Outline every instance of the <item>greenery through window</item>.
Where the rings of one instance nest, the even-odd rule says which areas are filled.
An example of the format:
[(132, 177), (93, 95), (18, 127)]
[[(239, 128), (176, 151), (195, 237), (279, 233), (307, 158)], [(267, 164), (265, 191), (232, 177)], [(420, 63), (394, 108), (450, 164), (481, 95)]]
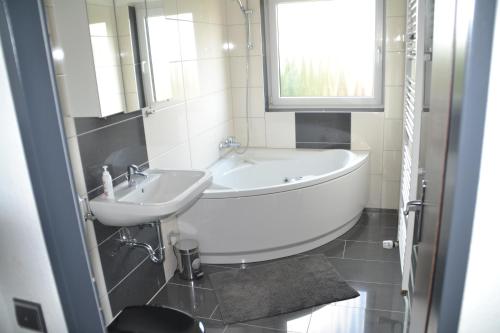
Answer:
[(269, 80), (271, 103), (276, 107), (336, 107), (381, 106), (381, 38), (382, 16), (379, 9), (379, 0), (270, 0), (268, 10), (268, 47), (270, 51)]

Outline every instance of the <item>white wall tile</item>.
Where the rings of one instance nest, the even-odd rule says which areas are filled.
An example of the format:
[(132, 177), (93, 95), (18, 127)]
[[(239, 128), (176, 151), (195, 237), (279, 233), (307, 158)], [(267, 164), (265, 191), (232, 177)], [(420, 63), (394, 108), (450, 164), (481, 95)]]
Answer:
[[(232, 56), (245, 56), (247, 47), (246, 34), (246, 25), (229, 25), (228, 28), (228, 33), (229, 53)], [(262, 55), (262, 40), (261, 27), (260, 23), (255, 23), (251, 25), (251, 32), (253, 47), (250, 51), (250, 55)]]
[(68, 138), (76, 136), (76, 129), (75, 125), (74, 118), (63, 115), (63, 124), (66, 138)]
[(189, 136), (195, 136), (215, 126), (228, 121), (232, 118), (231, 105), (231, 98), (230, 91), (229, 89), (187, 101), (186, 107), (187, 105), (187, 113), (189, 128)]
[(86, 197), (87, 192), (83, 170), (79, 148), (78, 143), (77, 137), (74, 136), (67, 139), (67, 144), (70, 161), (72, 167), (73, 175), (74, 180), (77, 193), (80, 197)]
[[(253, 147), (266, 147), (266, 129), (265, 118), (249, 118), (250, 130), (250, 138), (249, 145)], [(245, 146), (247, 141), (247, 132), (246, 128), (247, 124), (247, 120), (244, 118), (234, 118), (234, 129), (237, 140), (243, 146)]]
[(266, 112), (265, 116), (266, 136), (266, 141), (267, 147), (272, 148), (295, 148), (296, 143), (295, 130), (295, 113), (291, 112)]
[(370, 150), (370, 173), (375, 174), (381, 174), (382, 172), (383, 132), (384, 134), (384, 114), (381, 112), (353, 112), (351, 116), (351, 148), (354, 150)]
[(56, 83), (58, 92), (59, 102), (61, 108), (63, 113), (65, 116), (69, 116), (70, 111), (69, 100), (68, 96), (67, 95), (67, 90), (65, 84), (65, 76), (63, 75), (56, 75)]
[(188, 143), (186, 142), (175, 147), (165, 153), (154, 158), (149, 160), (150, 168), (167, 169), (177, 170), (190, 169), (191, 167), (191, 163), (189, 147)]
[(400, 183), (399, 181), (385, 181), (385, 179), (382, 183), (382, 189), (381, 208), (388, 209), (398, 209), (399, 205)]
[(87, 4), (87, 18), (88, 16), (90, 35), (93, 36), (117, 36), (115, 16), (113, 3), (106, 5)]
[(115, 13), (117, 29), (117, 35), (120, 36), (126, 36), (130, 39), (129, 15), (127, 2), (123, 1), (116, 1), (115, 4)]
[[(246, 87), (246, 57), (231, 57), (230, 60), (231, 79), (232, 87)], [(250, 82), (249, 87), (263, 87), (263, 64), (261, 56), (251, 56), (250, 59), (249, 74)]]
[(195, 137), (190, 138), (190, 147), (192, 164), (192, 168), (198, 169), (199, 168), (203, 169), (208, 167), (219, 159), (219, 158), (224, 152), (219, 151), (219, 143), (227, 137), (233, 135), (233, 125), (231, 121), (229, 121), (202, 133)]
[(369, 197), (367, 205), (368, 208), (380, 208), (381, 206), (382, 188), (382, 176), (380, 175), (370, 175), (369, 184)]
[(401, 163), (402, 155), (401, 151), (383, 151), (383, 177), (384, 181), (388, 180), (393, 181), (399, 181), (401, 177)]
[(405, 35), (406, 21), (404, 17), (390, 17), (386, 19), (386, 51), (404, 51), (405, 42), (404, 44)]
[[(252, 117), (264, 117), (265, 109), (265, 105), (264, 88), (250, 88), (249, 91), (249, 115)], [(246, 88), (232, 88), (232, 97), (233, 117), (245, 117), (246, 99)]]
[(227, 61), (223, 58), (217, 58), (213, 59), (205, 59), (193, 61), (187, 61), (183, 62), (184, 82), (186, 97), (187, 99), (191, 99), (226, 89), (230, 86), (230, 80)]
[(50, 42), (52, 50), (52, 57), (54, 65), (55, 74), (59, 75), (63, 74), (63, 65), (64, 53), (60, 45), (57, 32), (55, 26), (54, 5), (46, 5), (45, 7), (46, 19), (47, 23)]
[(396, 16), (405, 16), (406, 10), (406, 1), (402, 0), (386, 0), (386, 15), (387, 17)]
[(386, 52), (385, 69), (385, 86), (399, 86), (403, 85), (404, 75), (404, 52)]
[(150, 116), (144, 118), (144, 123), (147, 147), (148, 155), (149, 159), (153, 159), (167, 152), (174, 147), (188, 140), (187, 121), (185, 107), (184, 103), (179, 105), (156, 111), (156, 113)]
[(189, 60), (213, 58), (217, 58), (224, 57), (226, 52), (224, 48), (226, 41), (226, 30), (224, 26), (220, 25), (204, 23), (196, 23), (185, 21), (179, 21), (180, 42), (181, 46), (182, 58), (184, 60)]
[(165, 247), (165, 260), (163, 264), (164, 268), (165, 276), (167, 282), (174, 274), (177, 267), (177, 261), (173, 250), (173, 246), (170, 244), (168, 244), (169, 239), (168, 235), (172, 232), (178, 232), (179, 230), (176, 217), (171, 217), (167, 219), (162, 220), (161, 227), (162, 236), (164, 241)]
[(178, 14), (178, 19), (199, 22), (219, 24), (225, 24), (225, 4), (223, 0), (177, 0)]
[(384, 150), (402, 150), (402, 120), (386, 119), (384, 125)]
[(110, 323), (112, 319), (112, 314), (110, 305), (107, 293), (107, 289), (105, 283), (100, 257), (97, 247), (95, 247), (88, 252), (90, 263), (95, 281), (98, 293), (99, 301), (101, 308), (103, 312), (106, 325)]
[[(237, 1), (231, 0), (226, 0), (227, 17), (226, 21), (228, 25), (239, 24), (245, 24), (245, 18), (241, 11)], [(260, 23), (261, 19), (260, 6), (260, 0), (249, 0), (247, 1), (243, 1), (244, 4), (248, 3), (247, 9), (254, 11), (251, 17), (251, 23)]]
[(384, 99), (385, 103), (384, 113), (386, 119), (403, 119), (403, 86), (386, 86), (385, 89), (385, 95)]

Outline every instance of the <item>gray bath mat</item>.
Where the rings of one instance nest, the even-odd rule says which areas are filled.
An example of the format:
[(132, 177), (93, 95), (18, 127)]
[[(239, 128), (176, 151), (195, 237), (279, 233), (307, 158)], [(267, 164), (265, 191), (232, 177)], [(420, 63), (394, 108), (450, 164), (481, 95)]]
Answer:
[(219, 302), (219, 308), (225, 323), (231, 323), (240, 322), (287, 313), (314, 306), (357, 297), (359, 293), (342, 280), (332, 264), (323, 254), (310, 256), (298, 257), (276, 261), (268, 264), (263, 264), (245, 269), (234, 269), (210, 274), (209, 276)]

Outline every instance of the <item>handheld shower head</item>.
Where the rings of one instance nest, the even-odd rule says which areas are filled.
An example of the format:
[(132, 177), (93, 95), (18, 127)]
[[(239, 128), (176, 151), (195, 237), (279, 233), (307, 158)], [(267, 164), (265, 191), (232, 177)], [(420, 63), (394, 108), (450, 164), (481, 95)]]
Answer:
[(234, 0), (239, 4), (240, 10), (244, 13), (245, 13), (246, 9), (243, 4), (242, 1), (243, 0)]

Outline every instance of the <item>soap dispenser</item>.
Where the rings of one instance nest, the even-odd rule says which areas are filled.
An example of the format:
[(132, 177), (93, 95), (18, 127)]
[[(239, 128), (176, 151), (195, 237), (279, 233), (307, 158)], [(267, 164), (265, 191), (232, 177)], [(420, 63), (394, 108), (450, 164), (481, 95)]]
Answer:
[(114, 194), (113, 183), (112, 178), (108, 170), (108, 166), (104, 165), (103, 167), (102, 180), (104, 191), (104, 196), (109, 199), (113, 199), (115, 198)]

